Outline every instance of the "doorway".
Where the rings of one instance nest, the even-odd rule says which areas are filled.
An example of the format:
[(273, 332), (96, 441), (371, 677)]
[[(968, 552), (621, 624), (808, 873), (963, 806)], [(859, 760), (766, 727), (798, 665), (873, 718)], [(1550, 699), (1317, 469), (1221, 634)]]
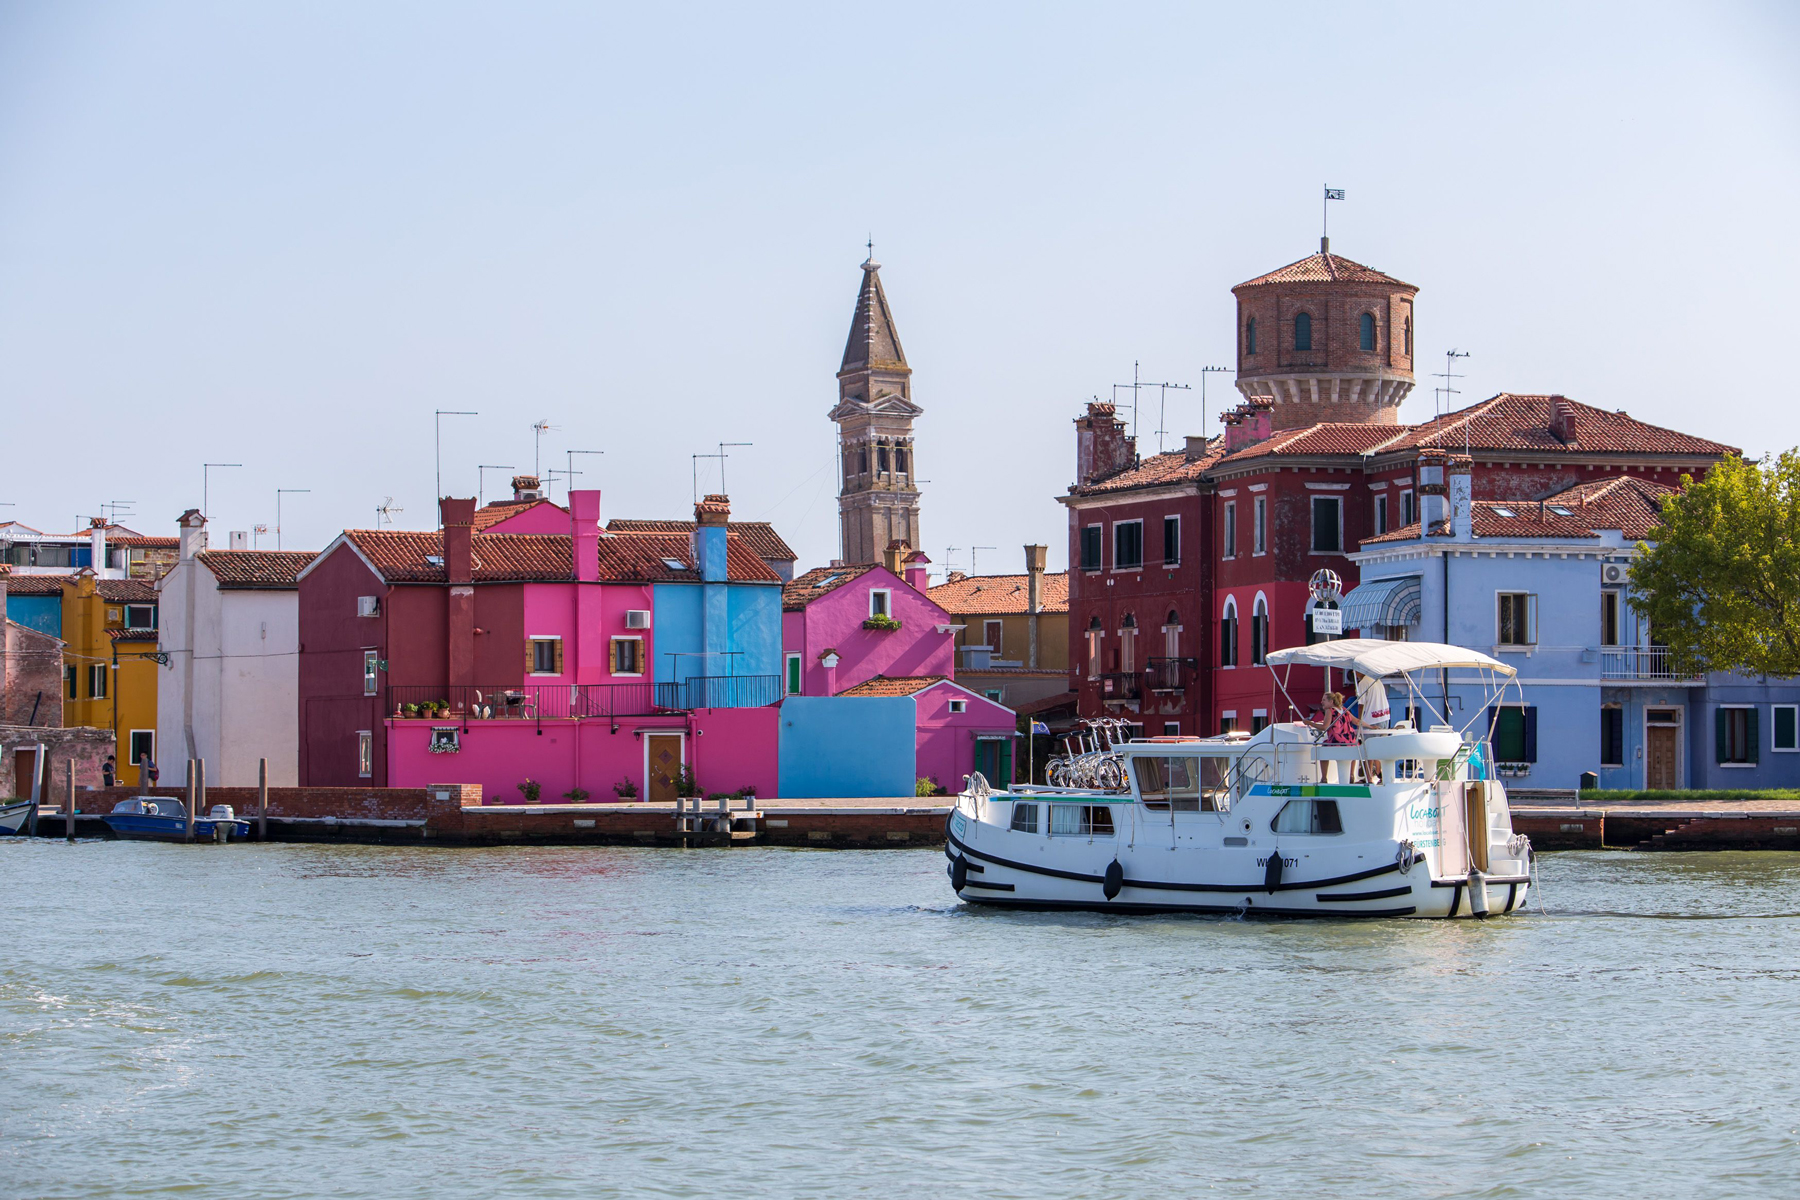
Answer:
[(31, 794), (33, 774), (36, 767), (36, 749), (18, 749), (14, 751), (14, 777), (13, 794), (19, 798), (29, 798)]
[(677, 778), (683, 765), (684, 738), (682, 734), (646, 733), (645, 738), (646, 768), (645, 800), (653, 802), (673, 802), (677, 797)]
[(1011, 740), (1007, 738), (979, 738), (976, 743), (975, 770), (981, 773), (994, 787), (1003, 788), (1010, 786), (1012, 779), (1012, 749)]
[(1681, 709), (1647, 709), (1645, 716), (1646, 727), (1645, 746), (1645, 788), (1652, 790), (1673, 790), (1681, 787), (1679, 755)]

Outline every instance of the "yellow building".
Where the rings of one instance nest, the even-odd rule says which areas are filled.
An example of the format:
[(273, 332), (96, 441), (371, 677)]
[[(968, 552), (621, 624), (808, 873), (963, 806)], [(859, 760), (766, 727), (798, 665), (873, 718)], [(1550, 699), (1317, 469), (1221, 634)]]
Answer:
[(157, 758), (157, 595), (153, 582), (137, 579), (99, 579), (87, 568), (62, 580), (62, 637), (64, 641), (64, 726), (111, 729), (116, 737), (119, 783), (139, 785), (137, 759), (141, 754)]
[(1016, 710), (1068, 691), (1069, 613), (1067, 572), (1046, 573), (1046, 546), (1026, 546), (1026, 574), (970, 576), (954, 571), (946, 582), (929, 590), (930, 597), (958, 620), (956, 681)]

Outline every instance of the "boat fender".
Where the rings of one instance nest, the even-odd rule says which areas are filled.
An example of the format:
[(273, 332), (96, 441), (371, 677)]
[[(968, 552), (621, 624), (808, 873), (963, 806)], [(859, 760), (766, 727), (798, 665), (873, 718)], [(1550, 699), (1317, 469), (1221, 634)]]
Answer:
[(1467, 878), (1467, 888), (1471, 912), (1476, 918), (1484, 919), (1489, 915), (1490, 909), (1484, 875), (1477, 869), (1471, 869)]
[(1265, 890), (1270, 893), (1276, 892), (1280, 884), (1283, 868), (1282, 856), (1277, 848), (1271, 851), (1266, 860), (1265, 881)]
[(967, 861), (965, 857), (959, 854), (951, 864), (951, 879), (953, 890), (959, 892), (964, 889), (967, 879)]
[(1103, 885), (1103, 894), (1108, 901), (1114, 899), (1122, 889), (1124, 878), (1123, 866), (1116, 858), (1108, 866), (1104, 872)]

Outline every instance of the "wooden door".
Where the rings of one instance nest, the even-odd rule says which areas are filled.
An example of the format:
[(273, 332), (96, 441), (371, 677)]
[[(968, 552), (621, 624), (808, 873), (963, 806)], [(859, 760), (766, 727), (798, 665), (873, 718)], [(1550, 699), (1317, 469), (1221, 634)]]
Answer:
[(16, 750), (14, 754), (14, 796), (28, 799), (31, 793), (32, 779), (36, 764), (36, 750)]
[(1675, 789), (1679, 787), (1677, 767), (1677, 740), (1678, 730), (1675, 726), (1647, 726), (1646, 769), (1646, 788), (1651, 789)]
[(682, 766), (682, 734), (652, 734), (645, 735), (647, 762), (645, 799), (652, 802), (673, 802), (677, 797), (677, 776)]

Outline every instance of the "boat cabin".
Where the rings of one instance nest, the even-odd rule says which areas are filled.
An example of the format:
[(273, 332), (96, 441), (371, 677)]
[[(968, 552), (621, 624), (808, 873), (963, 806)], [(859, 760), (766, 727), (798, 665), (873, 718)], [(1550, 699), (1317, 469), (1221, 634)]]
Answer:
[(171, 818), (184, 820), (186, 816), (185, 805), (180, 799), (150, 796), (136, 796), (118, 802), (112, 810), (112, 815), (135, 815)]

